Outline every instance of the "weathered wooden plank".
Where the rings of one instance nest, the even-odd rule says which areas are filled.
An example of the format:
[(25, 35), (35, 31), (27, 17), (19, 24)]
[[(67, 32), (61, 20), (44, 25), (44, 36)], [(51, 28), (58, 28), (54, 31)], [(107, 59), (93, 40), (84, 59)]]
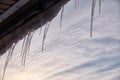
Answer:
[(17, 1), (13, 0), (0, 0), (1, 5), (2, 4), (11, 5), (15, 3)]
[(0, 15), (10, 8), (11, 6), (15, 4), (18, 0), (0, 0)]
[(0, 14), (2, 14), (5, 10), (0, 9)]
[[(18, 0), (20, 1), (15, 0), (18, 1), (12, 5), (6, 10), (5, 11), (4, 13), (0, 15), (0, 19), (1, 19), (0, 23), (11, 15), (23, 6), (28, 2), (31, 0)], [(32, 0), (34, 1), (36, 0)]]
[(4, 9), (5, 10), (11, 7), (10, 5), (0, 4), (0, 9)]

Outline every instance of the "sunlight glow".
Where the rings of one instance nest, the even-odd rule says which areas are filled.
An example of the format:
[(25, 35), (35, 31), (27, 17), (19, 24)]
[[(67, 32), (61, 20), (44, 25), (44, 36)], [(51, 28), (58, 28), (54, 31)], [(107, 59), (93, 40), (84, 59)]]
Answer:
[(36, 74), (36, 72), (21, 72), (17, 73), (12, 76), (8, 76), (6, 80), (43, 80), (43, 78), (42, 74)]

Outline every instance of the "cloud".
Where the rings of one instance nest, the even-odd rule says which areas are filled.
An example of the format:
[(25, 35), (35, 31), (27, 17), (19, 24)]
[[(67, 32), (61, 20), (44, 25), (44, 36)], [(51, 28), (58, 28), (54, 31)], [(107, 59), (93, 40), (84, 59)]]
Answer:
[[(88, 9), (89, 9), (90, 5), (88, 1), (88, 3), (86, 3), (86, 0), (81, 0), (85, 3), (89, 5), (81, 5), (80, 9), (84, 8), (84, 10), (79, 10), (75, 12), (71, 11), (71, 5), (74, 5), (74, 1), (71, 1), (71, 3), (67, 5), (67, 9), (64, 16), (67, 15), (67, 17), (64, 17), (64, 28), (57, 32), (52, 31), (52, 30), (56, 30), (55, 26), (59, 24), (55, 22), (58, 21), (59, 17), (58, 15), (50, 28), (49, 34), (45, 43), (45, 48), (44, 52), (41, 52), (41, 36), (39, 39), (37, 35), (40, 32), (36, 32), (33, 39), (31, 46), (31, 50), (29, 55), (26, 60), (26, 67), (20, 73), (17, 69), (21, 66), (18, 63), (20, 59), (17, 55), (17, 60), (12, 62), (14, 63), (10, 63), (10, 66), (8, 66), (8, 70), (6, 76), (7, 76), (6, 80), (9, 80), (9, 78), (12, 80), (16, 78), (16, 76), (21, 77), (24, 75), (26, 75), (23, 80), (30, 80), (30, 79), (34, 80), (38, 80), (42, 78), (42, 80), (113, 80), (119, 80), (120, 76), (119, 77), (120, 65), (120, 49), (119, 26), (120, 22), (119, 24), (120, 19), (118, 19), (119, 14), (116, 12), (118, 12), (115, 5), (118, 5), (117, 1), (113, 0), (109, 0), (105, 1), (104, 6), (103, 15), (102, 13), (100, 17), (96, 16), (95, 19), (94, 34), (93, 38), (89, 38), (89, 21), (90, 17)], [(19, 53), (20, 53), (19, 46), (17, 51), (14, 52)], [(4, 63), (0, 63), (0, 66), (3, 66)], [(80, 11), (81, 15), (77, 13)], [(16, 54), (14, 54), (14, 60), (15, 58)], [(109, 12), (113, 10), (115, 11), (111, 12)], [(75, 16), (71, 16), (73, 15), (73, 12)], [(112, 15), (115, 13), (117, 15)], [(11, 74), (11, 70), (13, 70), (12, 72)]]

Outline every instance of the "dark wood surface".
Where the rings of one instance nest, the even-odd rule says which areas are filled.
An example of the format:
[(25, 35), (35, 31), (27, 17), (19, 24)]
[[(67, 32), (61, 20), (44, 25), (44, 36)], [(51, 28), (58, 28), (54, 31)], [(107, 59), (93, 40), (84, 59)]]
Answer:
[(19, 0), (0, 0), (0, 16), (2, 14), (7, 10)]

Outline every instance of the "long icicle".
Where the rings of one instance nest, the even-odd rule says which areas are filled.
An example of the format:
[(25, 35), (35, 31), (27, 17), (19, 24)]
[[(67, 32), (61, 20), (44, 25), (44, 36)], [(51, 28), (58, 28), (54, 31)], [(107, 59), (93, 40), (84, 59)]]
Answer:
[(77, 0), (75, 0), (75, 11), (77, 8)]
[(12, 47), (9, 49), (7, 57), (5, 63), (3, 72), (2, 79), (3, 80), (4, 80), (5, 75), (7, 67), (11, 58), (13, 54), (14, 49), (16, 45), (17, 44), (13, 43)]
[(63, 6), (61, 11), (60, 22), (60, 30), (62, 26), (63, 16), (64, 10), (64, 6)]
[(45, 26), (44, 32), (43, 35), (42, 46), (42, 53), (44, 50), (44, 44), (46, 36), (46, 31), (48, 24), (48, 22)]
[(25, 66), (25, 61), (26, 55), (27, 45), (27, 41), (29, 36), (29, 32), (25, 39), (24, 41), (26, 42), (22, 42), (25, 44), (23, 46), (23, 50), (21, 54), (23, 55), (21, 55), (22, 57), (21, 65), (24, 66)]
[(42, 26), (39, 31), (39, 37), (41, 35), (42, 31)]
[(95, 10), (96, 2), (96, 0), (93, 0), (92, 2), (92, 6), (91, 15), (91, 19), (90, 32), (90, 37), (94, 36), (93, 35), (92, 31), (93, 33), (93, 23)]
[(34, 30), (33, 32), (31, 32), (28, 45), (28, 50), (27, 48), (28, 52), (28, 56), (30, 52), (30, 47), (33, 36), (35, 32)]
[(102, 2), (103, 1), (99, 0), (99, 14), (101, 14), (101, 10)]
[(76, 10), (78, 6), (79, 8), (79, 0), (75, 0), (75, 10)]
[(27, 37), (25, 36), (23, 40), (21, 52), (21, 55), (24, 55), (22, 54), (23, 52), (26, 40)]
[(44, 50), (44, 46), (45, 40), (47, 36), (48, 31), (51, 23), (51, 21), (47, 23), (45, 27), (43, 36), (42, 45), (42, 53)]
[(25, 64), (27, 53), (29, 55), (30, 48), (31, 42), (34, 32), (35, 31), (31, 32), (28, 32), (28, 36), (27, 34), (26, 38), (24, 38), (22, 48), (23, 48), (21, 52), (22, 56), (21, 54), (22, 58), (21, 65), (24, 66), (25, 66)]
[(78, 0), (78, 3), (77, 1), (78, 4), (78, 8), (80, 5), (80, 0)]

